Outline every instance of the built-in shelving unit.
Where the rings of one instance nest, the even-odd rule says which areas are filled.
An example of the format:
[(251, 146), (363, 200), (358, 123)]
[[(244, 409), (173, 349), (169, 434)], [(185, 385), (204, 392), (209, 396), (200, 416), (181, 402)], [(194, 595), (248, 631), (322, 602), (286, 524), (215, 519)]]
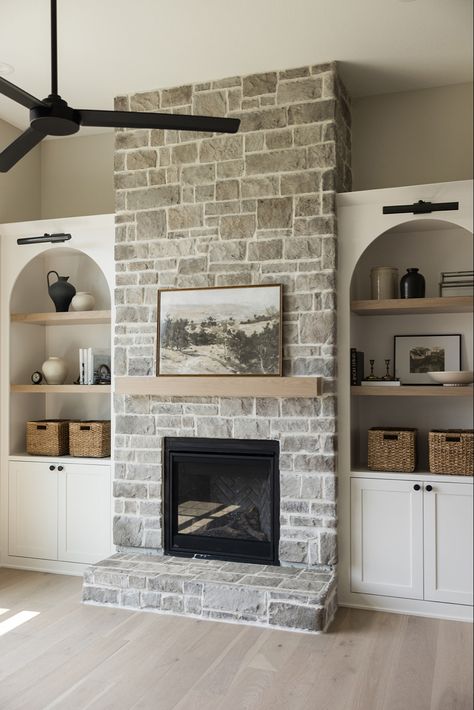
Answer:
[(394, 386), (375, 386), (355, 386), (351, 387), (351, 395), (358, 397), (376, 396), (401, 397), (468, 397), (472, 398), (474, 393), (474, 388), (469, 386), (428, 386), (412, 386), (408, 385)]
[(152, 395), (167, 396), (208, 396), (231, 397), (303, 397), (308, 398), (320, 396), (322, 392), (322, 377), (266, 377), (254, 376), (250, 377), (232, 376), (203, 377), (183, 376), (160, 376), (158, 377), (118, 377), (115, 381), (115, 391), (120, 394)]
[(351, 312), (364, 316), (373, 315), (405, 315), (428, 314), (473, 313), (474, 297), (470, 296), (451, 296), (449, 297), (441, 297), (406, 299), (368, 300), (356, 300), (351, 302)]
[(110, 324), (111, 320), (111, 310), (97, 310), (99, 311), (67, 312), (22, 313), (15, 313), (11, 314), (11, 322), (45, 326), (52, 325), (81, 325)]

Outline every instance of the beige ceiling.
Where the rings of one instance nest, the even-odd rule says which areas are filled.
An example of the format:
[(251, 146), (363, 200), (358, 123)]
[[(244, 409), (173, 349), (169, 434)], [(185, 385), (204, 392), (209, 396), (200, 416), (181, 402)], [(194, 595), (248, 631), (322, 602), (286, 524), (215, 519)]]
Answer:
[[(268, 70), (338, 60), (344, 81), (353, 97), (447, 85), (472, 81), (472, 0), (166, 0), (58, 0), (59, 52), (59, 91), (70, 105), (80, 108), (112, 108), (115, 95)], [(5, 77), (41, 99), (49, 93), (49, 0), (0, 0), (0, 61), (14, 66), (14, 72)], [(19, 127), (27, 126), (27, 110), (2, 97), (0, 101), (0, 117)]]

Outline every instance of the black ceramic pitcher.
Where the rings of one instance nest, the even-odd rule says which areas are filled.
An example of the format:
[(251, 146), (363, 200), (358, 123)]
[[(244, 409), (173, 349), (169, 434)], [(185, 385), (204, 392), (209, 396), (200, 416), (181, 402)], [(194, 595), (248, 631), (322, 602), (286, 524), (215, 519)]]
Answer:
[(425, 279), (421, 273), (420, 275), (418, 268), (407, 268), (407, 273), (402, 278), (400, 282), (400, 296), (402, 299), (407, 298), (425, 298)]
[[(55, 270), (50, 270), (47, 275), (48, 293), (54, 304), (57, 312), (67, 312), (72, 299), (76, 293), (76, 289), (72, 284), (68, 283), (69, 276), (60, 276)], [(50, 274), (55, 274), (58, 280), (50, 284)]]

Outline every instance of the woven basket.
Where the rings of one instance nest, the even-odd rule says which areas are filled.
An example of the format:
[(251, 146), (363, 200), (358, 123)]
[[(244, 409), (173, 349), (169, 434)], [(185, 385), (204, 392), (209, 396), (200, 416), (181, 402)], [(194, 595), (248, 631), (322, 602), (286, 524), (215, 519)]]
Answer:
[(368, 466), (369, 470), (384, 471), (413, 472), (416, 465), (416, 429), (398, 428), (371, 428), (368, 432)]
[(80, 457), (106, 457), (110, 456), (110, 449), (111, 429), (110, 420), (103, 420), (99, 421), (88, 421), (70, 422), (69, 427), (69, 447), (71, 456)]
[(431, 473), (442, 474), (473, 475), (474, 461), (474, 430), (434, 430), (429, 432), (429, 469)]
[(42, 456), (61, 456), (69, 454), (69, 420), (40, 420), (26, 422), (26, 449), (28, 454)]

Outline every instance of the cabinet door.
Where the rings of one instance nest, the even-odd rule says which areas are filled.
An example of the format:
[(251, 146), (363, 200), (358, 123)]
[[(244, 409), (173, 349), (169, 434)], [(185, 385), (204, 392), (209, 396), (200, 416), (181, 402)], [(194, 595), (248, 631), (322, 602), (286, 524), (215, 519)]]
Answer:
[(65, 462), (59, 476), (59, 494), (60, 498), (59, 511), (59, 559), (65, 561), (88, 563), (94, 563), (110, 555), (111, 498), (110, 481), (110, 466), (82, 464), (69, 464)]
[(9, 462), (9, 554), (17, 556), (56, 560), (58, 553), (58, 531), (57, 527), (58, 511), (58, 475), (56, 470), (50, 472), (48, 464), (36, 462)]
[(425, 485), (424, 502), (425, 575), (425, 596), (426, 600), (464, 604), (473, 604), (473, 498), (472, 483), (433, 483), (431, 492)]
[[(419, 599), (423, 598), (423, 545), (422, 535), (423, 497), (422, 486), (413, 481), (353, 478), (351, 482), (351, 587), (352, 591), (407, 598)], [(419, 490), (414, 490), (414, 485), (419, 485)]]

